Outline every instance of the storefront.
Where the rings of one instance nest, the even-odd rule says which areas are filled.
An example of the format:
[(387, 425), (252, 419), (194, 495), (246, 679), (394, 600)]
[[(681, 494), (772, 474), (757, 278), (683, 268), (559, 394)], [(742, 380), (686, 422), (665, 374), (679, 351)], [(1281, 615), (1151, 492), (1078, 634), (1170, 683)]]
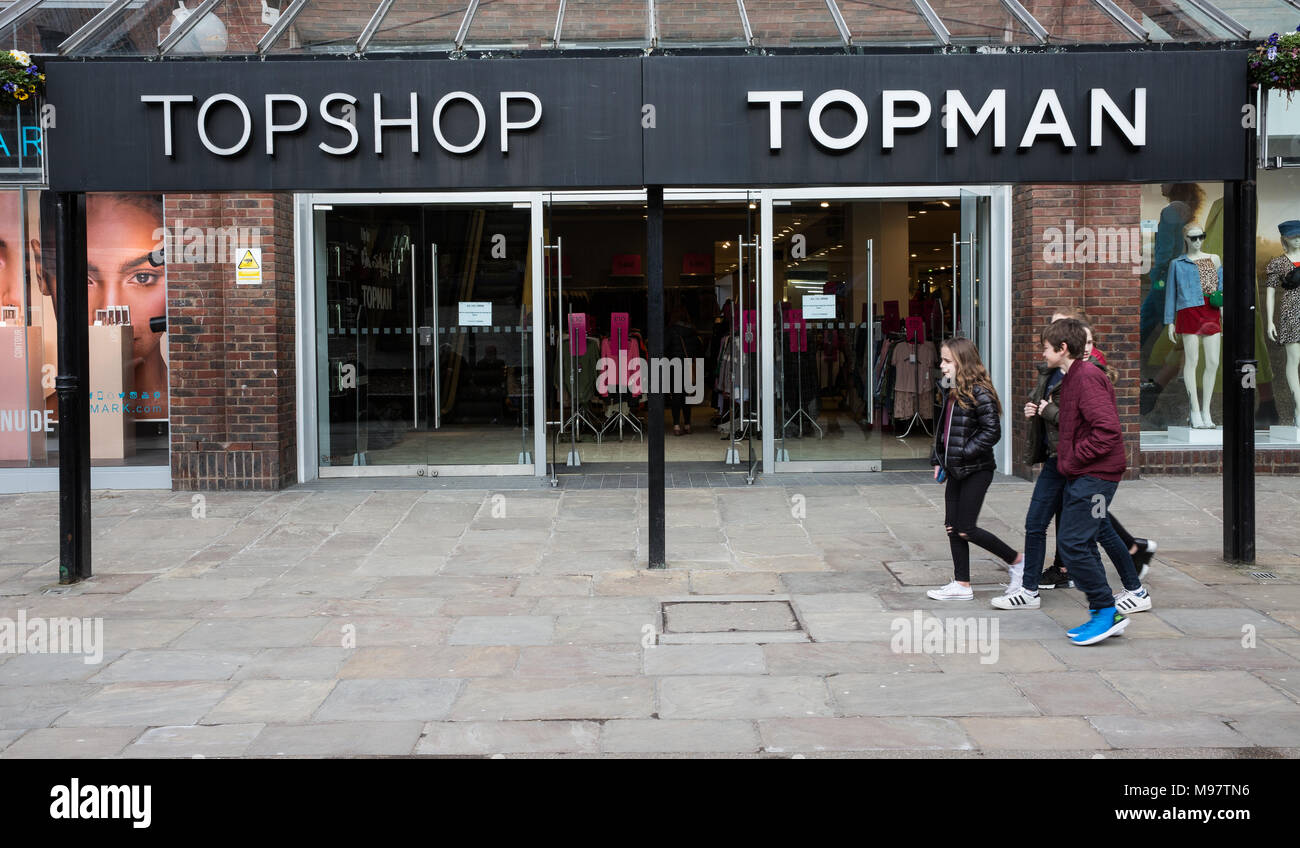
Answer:
[[(1279, 287), (1269, 336), (1265, 264), (1282, 251), (1276, 225), (1299, 216), (1287, 168), (1259, 173), (1255, 354), (1231, 355), (1226, 304), (1221, 333), (1168, 333), (1162, 286), (1187, 224), (1200, 223), (1232, 289), (1227, 186), (1246, 178), (1253, 124), (1243, 109), (1246, 37), (1288, 28), (1299, 13), (1283, 2), (1222, 11), (1206, 3), (833, 3), (387, 3), (348, 13), (314, 1), (261, 12), (229, 0), (174, 17), (169, 3), (101, 4), (80, 17), (32, 3), (0, 13), (18, 48), (50, 54), (48, 114), (19, 120), (44, 125), (48, 178), (12, 192), (14, 294), (6, 296), (22, 380), (6, 382), (27, 425), (1, 459), (0, 491), (55, 488), (59, 453), (52, 194), (85, 193), (91, 456), (96, 487), (272, 488), (323, 477), (556, 475), (645, 470), (660, 426), (664, 462), (685, 470), (762, 474), (927, 467), (936, 341), (955, 333), (974, 337), (1007, 404), (999, 467), (1018, 474), (1021, 424), (1011, 412), (1033, 379), (1037, 332), (1057, 304), (1086, 307), (1113, 366), (1135, 470), (1216, 471), (1245, 426), (1259, 470), (1295, 473), (1300, 464), (1292, 345)], [(656, 422), (651, 371), (683, 327), (692, 361)], [(1253, 359), (1255, 426), (1224, 419), (1236, 368)], [(1276, 107), (1270, 139), (1278, 156), (1292, 135)], [(615, 362), (613, 383), (596, 386), (602, 353)], [(693, 425), (675, 436), (673, 411)]]

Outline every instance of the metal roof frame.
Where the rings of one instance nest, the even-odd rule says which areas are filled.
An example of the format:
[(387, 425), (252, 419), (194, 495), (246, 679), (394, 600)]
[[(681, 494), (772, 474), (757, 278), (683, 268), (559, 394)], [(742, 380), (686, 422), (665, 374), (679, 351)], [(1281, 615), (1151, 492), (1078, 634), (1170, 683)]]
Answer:
[(258, 42), (256, 48), (258, 56), (265, 56), (291, 24), (308, 4), (311, 0), (294, 0), (286, 9), (282, 10), (277, 20), (268, 30)]
[(1048, 43), (1050, 35), (1046, 29), (1018, 0), (1000, 0), (1001, 4), (1030, 31), (1033, 36), (1042, 44)]
[(951, 33), (928, 2), (928, 0), (912, 0), (913, 4), (924, 19), (934, 34), (945, 47), (951, 45), (952, 39)]
[(1207, 0), (1183, 0), (1189, 5), (1197, 9), (1239, 39), (1244, 40), (1248, 39), (1250, 35), (1249, 29)]
[(1111, 0), (1091, 0), (1094, 4), (1137, 39), (1141, 41), (1150, 41), (1150, 33), (1135, 20), (1120, 8)]
[(17, 0), (0, 12), (0, 29), (19, 23), (32, 12), (36, 11), (44, 0)]
[(79, 48), (105, 28), (111, 21), (115, 19), (118, 13), (127, 7), (132, 0), (113, 0), (89, 21), (58, 45), (57, 50), (59, 55), (66, 56)]
[(844, 45), (849, 46), (852, 42), (852, 34), (847, 25), (835, 0), (825, 0), (827, 6)]

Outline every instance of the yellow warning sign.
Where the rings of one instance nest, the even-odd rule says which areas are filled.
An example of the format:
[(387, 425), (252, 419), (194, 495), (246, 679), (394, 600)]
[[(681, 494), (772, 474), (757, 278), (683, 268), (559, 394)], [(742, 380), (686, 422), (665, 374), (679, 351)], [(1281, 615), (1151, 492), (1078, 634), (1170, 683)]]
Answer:
[(237, 264), (236, 271), (236, 285), (262, 285), (262, 257), (260, 248), (246, 248)]

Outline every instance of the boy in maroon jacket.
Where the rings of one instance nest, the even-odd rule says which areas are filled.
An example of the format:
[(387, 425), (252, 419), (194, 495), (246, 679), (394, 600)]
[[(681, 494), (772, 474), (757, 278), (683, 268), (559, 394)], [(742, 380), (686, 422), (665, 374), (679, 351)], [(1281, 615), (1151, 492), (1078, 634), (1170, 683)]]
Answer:
[(1088, 334), (1082, 323), (1072, 318), (1054, 322), (1044, 333), (1044, 359), (1064, 372), (1060, 391), (1059, 414), (1058, 470), (1066, 479), (1057, 542), (1064, 564), (1077, 586), (1087, 594), (1091, 616), (1088, 622), (1067, 632), (1073, 644), (1090, 645), (1123, 632), (1129, 621), (1118, 612), (1098, 551), (1097, 537), (1127, 463), (1113, 385), (1101, 368), (1072, 366), (1083, 359)]

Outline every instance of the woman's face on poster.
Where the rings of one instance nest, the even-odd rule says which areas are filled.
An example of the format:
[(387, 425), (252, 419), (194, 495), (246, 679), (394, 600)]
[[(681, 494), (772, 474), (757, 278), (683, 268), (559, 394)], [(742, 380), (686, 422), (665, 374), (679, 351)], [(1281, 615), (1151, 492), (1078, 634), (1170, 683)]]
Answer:
[(22, 267), (22, 227), (20, 197), (19, 191), (0, 191), (0, 305), (23, 307), (22, 288), (23, 280)]
[(162, 224), (160, 210), (155, 214), (148, 205), (140, 205), (117, 195), (91, 195), (87, 197), (87, 244), (88, 316), (93, 322), (96, 310), (112, 306), (129, 306), (134, 339), (134, 364), (138, 365), (153, 357), (161, 357), (160, 334), (149, 330), (149, 319), (166, 314), (166, 293), (164, 265), (154, 263), (158, 231)]

